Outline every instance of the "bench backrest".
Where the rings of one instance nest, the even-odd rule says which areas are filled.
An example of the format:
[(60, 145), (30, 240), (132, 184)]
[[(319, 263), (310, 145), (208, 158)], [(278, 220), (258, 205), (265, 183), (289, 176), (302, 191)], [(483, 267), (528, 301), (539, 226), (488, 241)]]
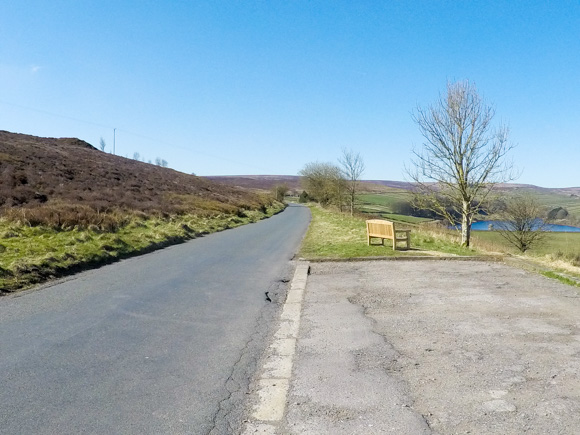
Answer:
[(369, 236), (372, 236), (386, 238), (394, 238), (394, 226), (393, 222), (384, 220), (376, 219), (366, 220), (367, 228), (367, 232)]

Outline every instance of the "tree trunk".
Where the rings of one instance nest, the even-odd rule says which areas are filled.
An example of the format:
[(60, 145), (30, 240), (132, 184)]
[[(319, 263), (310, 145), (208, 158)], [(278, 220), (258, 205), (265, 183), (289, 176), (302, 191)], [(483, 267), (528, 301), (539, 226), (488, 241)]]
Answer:
[(470, 205), (468, 201), (463, 201), (462, 212), (461, 236), (461, 242), (462, 246), (469, 247), (470, 243), (471, 223), (471, 214), (469, 208)]

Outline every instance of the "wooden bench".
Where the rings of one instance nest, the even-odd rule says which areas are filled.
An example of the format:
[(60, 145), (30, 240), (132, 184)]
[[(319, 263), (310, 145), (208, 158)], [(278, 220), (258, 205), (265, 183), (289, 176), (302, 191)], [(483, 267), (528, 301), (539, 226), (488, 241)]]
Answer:
[(406, 248), (410, 249), (410, 234), (411, 230), (401, 230), (395, 228), (395, 223), (386, 220), (376, 219), (366, 221), (368, 241), (369, 246), (371, 243), (371, 238), (381, 238), (381, 244), (384, 244), (384, 239), (391, 239), (393, 242), (393, 250), (397, 250), (397, 242), (406, 242)]

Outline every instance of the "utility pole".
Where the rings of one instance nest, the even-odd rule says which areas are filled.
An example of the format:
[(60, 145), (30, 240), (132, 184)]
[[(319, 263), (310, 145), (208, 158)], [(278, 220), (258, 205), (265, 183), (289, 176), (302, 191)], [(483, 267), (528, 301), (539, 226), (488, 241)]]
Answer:
[(113, 128), (114, 134), (113, 152), (113, 155), (115, 155), (115, 150), (116, 134), (116, 128)]

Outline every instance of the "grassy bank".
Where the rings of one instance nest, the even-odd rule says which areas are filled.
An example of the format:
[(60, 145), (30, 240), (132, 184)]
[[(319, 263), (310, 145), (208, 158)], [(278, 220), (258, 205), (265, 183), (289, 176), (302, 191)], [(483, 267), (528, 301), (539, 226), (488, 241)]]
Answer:
[(409, 223), (405, 225), (401, 224), (401, 228), (408, 228), (412, 229), (411, 238), (411, 249), (393, 251), (389, 240), (385, 241), (385, 246), (378, 244), (378, 239), (373, 239), (373, 245), (367, 246), (365, 216), (350, 216), (313, 205), (309, 207), (312, 213), (312, 220), (308, 231), (301, 248), (300, 256), (309, 259), (331, 258), (336, 259), (344, 259), (357, 257), (439, 255), (443, 254), (460, 255), (477, 255), (473, 250), (460, 247), (455, 241), (454, 235), (442, 235), (429, 230), (420, 229), (419, 226)]
[(372, 246), (367, 246), (365, 216), (351, 216), (311, 204), (312, 221), (301, 248), (300, 256), (307, 259), (346, 259), (370, 257), (423, 256), (459, 255), (464, 256), (493, 255), (508, 255), (518, 264), (530, 264), (525, 268), (541, 273), (545, 276), (557, 279), (564, 283), (577, 286), (580, 281), (580, 234), (566, 233), (548, 233), (543, 241), (525, 255), (518, 254), (499, 234), (491, 232), (472, 232), (472, 247), (468, 249), (460, 246), (459, 232), (410, 223), (400, 224), (401, 228), (411, 229), (411, 249), (393, 251), (389, 240), (385, 240), (385, 246), (378, 244), (378, 238)]
[(207, 234), (257, 221), (281, 211), (284, 206), (278, 202), (262, 210), (247, 210), (233, 214), (219, 214), (212, 216), (184, 215), (165, 218), (157, 217), (132, 217), (121, 227), (112, 232), (93, 227), (85, 229), (74, 228), (67, 230), (61, 230), (45, 226), (31, 226), (24, 223), (0, 219), (0, 293), (25, 288), (49, 279), (150, 251)]

